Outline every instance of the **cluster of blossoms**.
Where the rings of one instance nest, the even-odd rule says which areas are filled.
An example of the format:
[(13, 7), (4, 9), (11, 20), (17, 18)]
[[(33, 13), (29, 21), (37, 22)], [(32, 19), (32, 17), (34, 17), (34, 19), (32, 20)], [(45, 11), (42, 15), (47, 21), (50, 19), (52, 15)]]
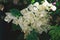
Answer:
[[(49, 31), (49, 14), (48, 13), (50, 12), (47, 12), (50, 10), (55, 11), (56, 9), (56, 7), (50, 3), (49, 3), (45, 0), (44, 1), (42, 4), (39, 4), (37, 1), (35, 4), (31, 4), (26, 8), (20, 11), (21, 12), (23, 16), (18, 17), (20, 18), (15, 17), (10, 13), (6, 13), (7, 16), (5, 17), (5, 21), (10, 22), (13, 18), (13, 22), (11, 22), (17, 25), (19, 24), (21, 28), (24, 33), (28, 33), (34, 29), (38, 32), (41, 33), (44, 31), (47, 32), (48, 29)], [(47, 11), (45, 10), (49, 10)]]

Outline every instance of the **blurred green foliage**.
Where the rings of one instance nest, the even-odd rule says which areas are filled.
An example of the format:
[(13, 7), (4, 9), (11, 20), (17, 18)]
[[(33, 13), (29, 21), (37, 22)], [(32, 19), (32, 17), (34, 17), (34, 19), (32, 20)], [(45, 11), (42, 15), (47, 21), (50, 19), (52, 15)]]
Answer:
[(13, 31), (20, 30), (21, 32), (21, 29), (19, 25), (13, 24), (12, 25), (12, 29)]
[(34, 30), (29, 33), (31, 34), (28, 34), (26, 40), (39, 40), (38, 35), (38, 33)]
[(52, 3), (56, 1), (57, 0), (46, 0), (50, 3)]
[(32, 0), (31, 3), (34, 3), (35, 1), (36, 0)]
[(51, 26), (51, 31), (50, 29), (49, 34), (51, 38), (51, 40), (60, 40), (60, 26)]
[(11, 9), (10, 11), (12, 15), (18, 18), (20, 17), (18, 16), (22, 16), (22, 15), (19, 10), (15, 9)]
[(56, 6), (60, 6), (60, 2), (56, 2)]

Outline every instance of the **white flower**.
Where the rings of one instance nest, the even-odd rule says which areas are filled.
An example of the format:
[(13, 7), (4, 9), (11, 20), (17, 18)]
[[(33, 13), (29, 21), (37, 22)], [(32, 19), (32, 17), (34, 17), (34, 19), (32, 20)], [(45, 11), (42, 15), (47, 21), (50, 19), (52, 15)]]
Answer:
[(34, 9), (34, 10), (38, 10), (35, 6)]
[(32, 6), (36, 6), (38, 8), (39, 7), (39, 3), (37, 2)]
[(7, 16), (6, 16), (4, 20), (9, 23), (12, 19)]
[(51, 9), (53, 11), (57, 10), (56, 9), (56, 7), (55, 6), (51, 6), (50, 10)]
[(47, 8), (43, 5), (39, 5), (39, 11), (42, 11), (46, 9)]
[(49, 6), (49, 4), (47, 0), (44, 0), (44, 3), (41, 5), (45, 6)]
[(11, 22), (17, 25), (19, 24), (19, 23), (18, 19), (13, 19), (13, 22)]
[[(37, 1), (33, 6), (32, 4), (30, 5), (26, 8), (21, 11), (22, 14), (23, 12), (23, 16), (20, 18), (19, 19), (19, 24), (22, 29), (23, 32), (25, 33), (27, 31), (31, 31), (33, 29), (37, 30), (39, 33), (42, 33), (43, 29), (44, 30), (41, 26), (46, 24), (47, 26), (48, 24), (47, 25), (48, 20), (47, 19), (49, 18), (46, 18), (48, 12), (44, 10), (47, 9), (45, 8), (49, 6), (46, 5), (46, 7), (43, 5), (39, 5), (39, 3)], [(28, 10), (29, 7), (29, 10), (32, 10), (30, 11), (28, 11)], [(27, 8), (27, 13), (26, 11)], [(50, 3), (46, 3), (48, 4)], [(30, 23), (30, 27), (29, 25)], [(35, 7), (34, 8), (34, 6), (35, 6)], [(38, 11), (37, 12), (37, 10), (38, 10)], [(31, 29), (31, 30), (30, 30), (30, 29)]]
[(8, 12), (7, 11), (6, 16), (4, 20), (9, 23), (12, 19), (10, 13)]
[(39, 3), (37, 2), (33, 5), (38, 6), (39, 6)]
[(53, 12), (54, 11), (56, 10), (56, 6), (52, 5), (52, 3), (48, 3), (48, 1), (47, 0), (43, 0), (46, 1), (41, 5), (45, 6), (45, 8), (49, 11), (51, 8)]

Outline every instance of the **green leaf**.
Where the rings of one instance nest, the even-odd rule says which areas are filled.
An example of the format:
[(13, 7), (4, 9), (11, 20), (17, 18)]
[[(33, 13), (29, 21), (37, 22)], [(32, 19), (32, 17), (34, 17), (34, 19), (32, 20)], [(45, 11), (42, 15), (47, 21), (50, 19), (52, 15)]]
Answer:
[(10, 11), (12, 15), (18, 18), (19, 16), (23, 16), (22, 15), (19, 10), (15, 9), (11, 9)]
[(56, 2), (56, 5), (57, 7), (60, 6), (60, 2)]
[(50, 3), (56, 2), (55, 1), (55, 0), (46, 0)]
[(36, 0), (32, 0), (31, 3), (33, 4), (35, 1)]
[(12, 24), (12, 29), (13, 31), (20, 30), (21, 30), (20, 26), (15, 24)]
[(34, 30), (29, 33), (31, 34), (28, 34), (26, 40), (38, 40), (38, 36), (36, 35), (38, 35), (36, 31)]
[(51, 36), (51, 40), (60, 40), (60, 26), (56, 26), (58, 25), (54, 26), (50, 26), (53, 28), (49, 31), (49, 35)]

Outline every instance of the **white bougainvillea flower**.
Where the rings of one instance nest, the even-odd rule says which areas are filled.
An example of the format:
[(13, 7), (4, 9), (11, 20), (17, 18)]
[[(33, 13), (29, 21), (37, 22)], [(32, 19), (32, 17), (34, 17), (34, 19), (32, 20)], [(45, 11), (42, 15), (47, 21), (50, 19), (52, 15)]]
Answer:
[(13, 23), (17, 25), (19, 24), (19, 23), (18, 19), (13, 19), (12, 23)]
[(52, 3), (48, 3), (48, 1), (46, 0), (44, 0), (43, 4), (41, 5), (46, 6), (44, 7), (48, 10), (52, 9), (50, 10), (55, 11), (56, 9), (56, 5), (55, 7)]
[(9, 23), (13, 18), (12, 19), (11, 13), (7, 12), (6, 15), (5, 19), (4, 20)]
[(37, 2), (33, 5), (37, 6), (35, 5), (39, 6), (39, 3)]
[(39, 3), (37, 2), (32, 6), (36, 6), (38, 8), (39, 7)]
[(6, 16), (4, 20), (9, 23), (12, 19), (7, 16)]
[(50, 9), (53, 11), (57, 10), (56, 9), (56, 7), (52, 5)]
[(57, 9), (56, 6), (52, 5), (54, 4), (49, 4), (49, 8), (53, 11), (55, 11)]
[(47, 0), (44, 0), (43, 4), (41, 5), (48, 6), (49, 6), (49, 4)]
[(12, 23), (16, 24), (17, 26), (19, 22), (18, 21), (17, 17), (14, 17), (11, 13), (8, 12), (7, 11), (6, 16), (4, 20), (9, 23), (12, 19), (14, 21)]
[(37, 10), (37, 7), (34, 7), (34, 10)]

